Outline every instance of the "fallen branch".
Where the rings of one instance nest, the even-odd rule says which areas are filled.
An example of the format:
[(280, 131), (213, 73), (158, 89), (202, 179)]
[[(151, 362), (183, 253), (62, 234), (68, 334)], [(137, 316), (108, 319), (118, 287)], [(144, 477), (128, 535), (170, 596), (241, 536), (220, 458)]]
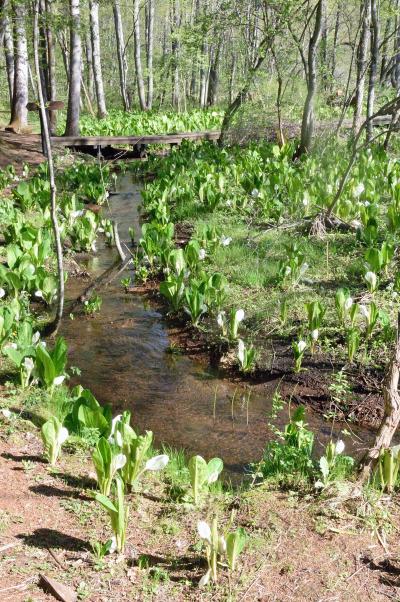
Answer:
[(111, 266), (91, 283), (75, 301), (71, 304), (70, 312), (73, 313), (76, 309), (78, 307), (90, 299), (94, 292), (98, 290), (102, 287), (106, 287), (133, 262), (132, 257), (128, 257), (123, 261), (118, 261)]

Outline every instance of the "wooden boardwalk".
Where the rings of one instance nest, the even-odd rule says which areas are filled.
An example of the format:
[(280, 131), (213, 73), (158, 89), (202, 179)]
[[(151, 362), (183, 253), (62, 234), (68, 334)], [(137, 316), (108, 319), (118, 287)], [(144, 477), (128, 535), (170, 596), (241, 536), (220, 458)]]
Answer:
[(58, 146), (69, 147), (92, 147), (125, 146), (131, 146), (136, 147), (156, 144), (179, 145), (184, 140), (189, 140), (193, 141), (202, 140), (218, 140), (220, 133), (219, 131), (203, 131), (201, 132), (188, 132), (172, 134), (158, 135), (128, 136), (55, 136), (51, 138), (52, 143)]

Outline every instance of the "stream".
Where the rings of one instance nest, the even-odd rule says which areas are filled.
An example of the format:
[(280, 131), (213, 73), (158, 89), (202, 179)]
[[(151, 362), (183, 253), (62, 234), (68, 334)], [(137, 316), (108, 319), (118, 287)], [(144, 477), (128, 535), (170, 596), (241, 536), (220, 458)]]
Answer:
[[(142, 296), (124, 292), (119, 280), (129, 273), (125, 272), (107, 287), (98, 292), (103, 301), (101, 311), (92, 317), (77, 316), (71, 321), (67, 309), (62, 331), (69, 345), (69, 365), (80, 367), (82, 375), (72, 378), (72, 384), (80, 383), (92, 391), (101, 404), (111, 403), (115, 415), (128, 408), (132, 413), (132, 424), (141, 431), (152, 430), (158, 447), (162, 444), (176, 448), (185, 448), (190, 454), (197, 453), (208, 459), (214, 456), (220, 456), (232, 477), (243, 472), (245, 466), (260, 459), (268, 436), (267, 415), (271, 408), (271, 400), (279, 381), (271, 381), (261, 394), (237, 386), (201, 364), (182, 355), (168, 353), (170, 343), (167, 330), (160, 313)], [(140, 233), (139, 206), (141, 202), (140, 187), (129, 174), (119, 177), (117, 193), (110, 196), (110, 212), (104, 210), (104, 216), (113, 217), (118, 223), (121, 242), (130, 240), (128, 229), (133, 226), (138, 240)], [(116, 249), (107, 247), (99, 238), (97, 255), (86, 259), (85, 267), (94, 278), (115, 262), (117, 255)], [(316, 436), (316, 453), (320, 454), (331, 434), (332, 426), (319, 415), (308, 409), (306, 419)], [(346, 450), (356, 452), (365, 446), (373, 435), (369, 430), (351, 427), (357, 438), (345, 438)], [(87, 280), (71, 278), (67, 284), (68, 299), (74, 299), (89, 285)], [(287, 409), (274, 423), (281, 428), (288, 420)], [(333, 429), (333, 437), (338, 436), (341, 429), (340, 424)]]

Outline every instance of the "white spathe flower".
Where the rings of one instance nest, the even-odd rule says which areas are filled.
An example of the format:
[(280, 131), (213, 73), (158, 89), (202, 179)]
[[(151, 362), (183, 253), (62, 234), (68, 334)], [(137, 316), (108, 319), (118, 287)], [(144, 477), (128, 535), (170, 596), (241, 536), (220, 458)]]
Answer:
[(359, 183), (354, 189), (354, 194), (357, 198), (358, 197), (364, 192), (365, 188), (363, 184), (364, 183)]
[(302, 202), (303, 206), (306, 207), (308, 206), (310, 202), (310, 198), (307, 192), (304, 195)]
[(235, 318), (236, 322), (240, 322), (243, 321), (245, 314), (243, 309), (240, 309), (236, 311)]
[(227, 200), (226, 202), (226, 206), (231, 207), (232, 205), (232, 200)]
[(344, 307), (346, 311), (349, 311), (353, 304), (353, 299), (351, 297), (347, 297), (344, 303)]
[(211, 531), (210, 527), (206, 521), (198, 521), (197, 526), (197, 530), (200, 537), (200, 538), (205, 540), (211, 543)]
[(198, 587), (203, 587), (207, 585), (209, 583), (211, 574), (211, 569), (209, 569), (203, 576), (200, 580), (198, 585), (200, 586)]
[(117, 541), (115, 536), (114, 535), (111, 539), (111, 544), (109, 550), (108, 549), (109, 554), (112, 554), (116, 552), (117, 548)]
[(40, 290), (38, 290), (34, 293), (35, 297), (39, 298), (43, 298), (43, 292)]
[(357, 229), (361, 228), (362, 223), (358, 220), (355, 219), (351, 220), (350, 224), (353, 228)]
[(225, 312), (219, 312), (217, 316), (217, 323), (220, 328), (223, 328), (225, 321)]
[(338, 440), (336, 443), (335, 448), (335, 452), (336, 454), (340, 454), (344, 451), (345, 447), (345, 442), (344, 444), (343, 440)]
[(54, 385), (57, 386), (61, 385), (64, 381), (65, 379), (65, 375), (61, 375), (56, 377), (55, 377), (54, 381)]
[(94, 241), (91, 246), (91, 250), (94, 252), (98, 251), (97, 250), (96, 242)]
[(259, 195), (260, 194), (258, 189), (254, 188), (251, 193), (251, 195), (253, 198), (257, 198)]
[(222, 534), (218, 539), (218, 553), (222, 555), (226, 553), (227, 547), (226, 541), (224, 536)]
[(245, 355), (245, 345), (243, 341), (244, 340), (239, 339), (238, 344), (238, 351), (237, 355), (240, 362), (242, 364), (244, 363)]
[(40, 339), (40, 335), (39, 331), (37, 331), (33, 334), (32, 338), (32, 342), (33, 344), (37, 344), (38, 343)]
[(75, 219), (75, 218), (80, 217), (84, 215), (84, 211), (82, 208), (81, 210), (77, 210), (71, 211), (70, 216)]
[(199, 256), (199, 260), (204, 260), (206, 256), (206, 252), (205, 249), (201, 248), (199, 251), (198, 256)]
[(220, 244), (225, 247), (225, 246), (229, 246), (232, 241), (232, 239), (233, 238), (229, 237), (222, 236), (220, 239)]
[(298, 340), (297, 346), (299, 353), (301, 353), (306, 349), (307, 345), (305, 341), (304, 340), (300, 340), (299, 342)]
[(0, 299), (4, 297), (6, 293), (4, 289), (5, 288), (0, 288)]
[(120, 414), (116, 416), (112, 419), (111, 430), (111, 435), (113, 435), (115, 431), (116, 425), (120, 422), (122, 418), (122, 414)]
[(164, 469), (167, 465), (169, 461), (169, 456), (165, 454), (160, 454), (162, 455), (155, 456), (147, 461), (145, 465), (145, 470), (154, 471), (156, 471)]
[(124, 467), (126, 463), (126, 456), (123, 454), (118, 454), (113, 458), (112, 463), (114, 473), (115, 472), (120, 469)]
[(318, 329), (314, 329), (311, 333), (311, 337), (313, 341), (317, 341), (319, 336), (319, 331)]
[(290, 275), (292, 270), (291, 271), (291, 267), (287, 265), (285, 268), (285, 276), (289, 276)]
[(62, 427), (59, 434), (59, 438), (58, 440), (60, 444), (62, 444), (68, 439), (69, 435), (68, 429), (66, 427)]
[(359, 306), (360, 313), (364, 316), (366, 320), (369, 320), (370, 316), (370, 309), (368, 306), (361, 304)]
[(23, 364), (24, 367), (27, 372), (32, 372), (34, 368), (34, 363), (31, 357), (25, 357)]
[(377, 284), (377, 276), (374, 272), (370, 271), (369, 271), (365, 274), (365, 278), (366, 282), (370, 285), (372, 289), (375, 289)]
[(9, 409), (6, 409), (4, 408), (0, 410), (1, 415), (5, 418), (8, 419), (11, 417), (12, 413)]

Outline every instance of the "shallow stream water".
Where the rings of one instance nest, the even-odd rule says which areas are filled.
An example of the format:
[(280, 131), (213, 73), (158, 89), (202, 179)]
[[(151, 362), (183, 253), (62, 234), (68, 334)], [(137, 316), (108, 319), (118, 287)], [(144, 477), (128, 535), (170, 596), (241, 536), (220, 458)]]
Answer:
[[(231, 474), (243, 472), (245, 465), (259, 460), (268, 435), (267, 415), (271, 408), (271, 400), (278, 381), (272, 381), (262, 393), (248, 392), (185, 356), (168, 353), (169, 343), (168, 332), (160, 314), (140, 295), (126, 294), (119, 282), (124, 273), (99, 293), (103, 301), (101, 312), (92, 317), (76, 316), (73, 321), (66, 317), (63, 327), (63, 334), (67, 339), (70, 351), (69, 364), (82, 370), (81, 376), (73, 380), (92, 390), (99, 402), (112, 404), (115, 414), (126, 408), (132, 411), (133, 424), (141, 430), (153, 430), (157, 446), (163, 444), (203, 455), (208, 459), (214, 456), (220, 456)], [(117, 185), (117, 193), (110, 196), (110, 215), (118, 222), (121, 241), (129, 241), (128, 227), (134, 227), (138, 238), (140, 233), (139, 206), (141, 201), (140, 188), (128, 174), (120, 178)], [(99, 251), (87, 261), (86, 267), (93, 276), (99, 275), (117, 259), (117, 252), (99, 241)], [(332, 427), (319, 415), (309, 410), (306, 418), (316, 437), (316, 450), (319, 455), (330, 436)], [(355, 428), (358, 438), (348, 442), (348, 449), (363, 448), (373, 435), (368, 431)], [(70, 279), (67, 285), (69, 299), (75, 299), (87, 285), (87, 281)], [(276, 426), (282, 426), (287, 420), (287, 410), (276, 421)], [(341, 427), (334, 428), (334, 436), (338, 435)]]

